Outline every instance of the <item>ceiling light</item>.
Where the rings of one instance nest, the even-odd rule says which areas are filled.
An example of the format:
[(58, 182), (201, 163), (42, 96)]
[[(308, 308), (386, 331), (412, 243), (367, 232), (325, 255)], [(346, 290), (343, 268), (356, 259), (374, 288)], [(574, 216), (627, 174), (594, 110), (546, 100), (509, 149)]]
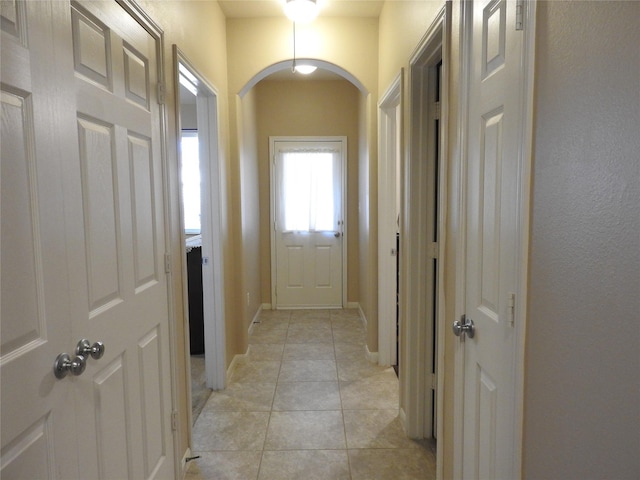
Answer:
[(317, 67), (311, 64), (307, 63), (298, 64), (296, 58), (296, 22), (293, 22), (293, 52), (292, 69), (292, 73), (299, 73), (305, 75), (313, 73), (317, 68)]
[(304, 23), (312, 21), (318, 15), (318, 6), (316, 0), (286, 0), (284, 7), (284, 12), (289, 19), (295, 22)]
[(317, 68), (316, 66), (307, 64), (296, 64), (294, 68), (294, 70), (298, 73), (306, 75), (314, 72)]

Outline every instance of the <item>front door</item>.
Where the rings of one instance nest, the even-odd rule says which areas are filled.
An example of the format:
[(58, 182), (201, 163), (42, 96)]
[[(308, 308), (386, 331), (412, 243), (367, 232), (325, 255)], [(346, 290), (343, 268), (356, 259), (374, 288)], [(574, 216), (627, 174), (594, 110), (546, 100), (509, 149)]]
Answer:
[(346, 149), (346, 139), (316, 139), (307, 141), (290, 141), (284, 140), (272, 141), (272, 156), (274, 163), (274, 185), (275, 295), (275, 308), (326, 308), (343, 306), (343, 179), (344, 153)]
[[(14, 478), (173, 478), (174, 470), (171, 422), (168, 285), (164, 267), (165, 237), (161, 116), (157, 95), (159, 40), (137, 21), (133, 9), (114, 2), (70, 3), (53, 0), (49, 2), (15, 2), (15, 20), (28, 26), (24, 37), (7, 35), (5, 17), (14, 13), (3, 5), (3, 147), (8, 138), (12, 151), (2, 150), (2, 317), (3, 339), (2, 366), (2, 474)], [(51, 366), (58, 353), (65, 352), (81, 364), (74, 349), (81, 338), (105, 344), (104, 355), (86, 353), (85, 370), (57, 379)], [(24, 86), (5, 76), (5, 45), (9, 52), (22, 52), (24, 60), (18, 64), (31, 78)], [(13, 260), (5, 246), (20, 250), (19, 240), (27, 243), (24, 266)], [(34, 318), (26, 334), (20, 331), (26, 309)], [(23, 358), (38, 357), (23, 369)], [(5, 221), (5, 207), (11, 214), (11, 223)], [(21, 239), (15, 231), (31, 234)], [(7, 326), (13, 335), (5, 340)]]
[(522, 267), (518, 260), (518, 240), (520, 233), (519, 195), (525, 183), (521, 168), (523, 128), (523, 32), (516, 30), (516, 1), (481, 0), (466, 4), (467, 12), (470, 55), (466, 219), (466, 289), (465, 306), (466, 320), (460, 320), (460, 326), (474, 322), (473, 336), (469, 325), (463, 328), (468, 331), (461, 335), (464, 347), (464, 370), (462, 479), (505, 479), (518, 477), (519, 451), (516, 398), (517, 378), (517, 342), (514, 324), (515, 295)]

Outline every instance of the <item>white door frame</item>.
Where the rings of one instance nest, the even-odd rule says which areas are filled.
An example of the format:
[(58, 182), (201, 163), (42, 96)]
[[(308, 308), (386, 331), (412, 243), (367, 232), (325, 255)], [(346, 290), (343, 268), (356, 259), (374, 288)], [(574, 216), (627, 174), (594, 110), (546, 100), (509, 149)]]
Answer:
[(341, 181), (342, 197), (341, 207), (342, 227), (342, 299), (341, 303), (344, 309), (347, 297), (347, 247), (348, 243), (347, 220), (347, 210), (346, 206), (347, 200), (347, 164), (348, 160), (347, 141), (347, 137), (343, 136), (269, 136), (270, 187), (270, 228), (271, 278), (271, 305), (273, 309), (277, 309), (276, 290), (277, 279), (276, 238), (275, 226), (276, 216), (276, 185), (274, 157), (275, 147), (275, 142), (340, 142), (342, 146), (342, 177)]
[[(221, 212), (225, 203), (222, 196), (221, 177), (221, 168), (219, 150), (218, 92), (187, 58), (174, 44), (175, 85), (179, 99), (179, 73), (190, 74), (197, 90), (196, 103), (200, 150), (202, 156), (200, 160), (202, 197), (201, 214), (202, 255), (209, 263), (203, 263), (202, 275), (203, 279), (203, 307), (205, 346), (205, 366), (207, 387), (217, 390), (224, 389), (226, 384), (225, 351), (224, 288), (222, 244)], [(185, 321), (185, 343), (187, 366), (190, 369), (189, 341), (189, 322)], [(187, 298), (187, 283), (186, 262), (183, 262), (183, 298)], [(180, 138), (181, 130), (179, 108), (177, 108), (177, 138)], [(184, 241), (185, 236), (182, 226), (183, 213), (181, 201), (181, 235)], [(188, 302), (184, 301), (184, 315), (188, 320)], [(180, 185), (180, 198), (182, 198), (182, 186)], [(189, 429), (192, 423), (189, 419)]]
[(398, 359), (396, 326), (397, 322), (397, 264), (398, 254), (396, 245), (397, 219), (398, 211), (397, 198), (399, 194), (398, 181), (401, 176), (399, 169), (399, 161), (402, 156), (402, 111), (404, 71), (402, 69), (379, 101), (379, 130), (378, 205), (378, 364), (384, 366), (396, 365)]
[[(523, 54), (521, 60), (524, 82), (521, 99), (523, 128), (518, 161), (519, 181), (518, 192), (516, 245), (517, 283), (515, 287), (517, 302), (514, 309), (514, 327), (516, 331), (514, 346), (514, 420), (515, 457), (514, 462), (514, 472), (522, 472), (522, 446), (524, 414), (524, 389), (528, 275), (528, 258), (530, 227), (531, 172), (534, 112), (533, 108), (536, 16), (537, 2), (523, 2)], [(458, 234), (456, 245), (456, 289), (454, 318), (458, 319), (465, 313), (466, 251), (466, 196), (468, 151), (472, 147), (467, 144), (468, 130), (467, 118), (468, 112), (469, 81), (471, 73), (471, 43), (473, 24), (473, 3), (460, 2), (460, 23), (458, 27), (460, 35), (460, 80), (458, 90), (459, 99), (457, 147), (460, 154), (453, 160), (452, 169), (456, 171), (453, 177), (451, 197), (459, 199), (456, 214), (452, 215), (455, 230)], [(456, 342), (454, 355), (453, 456), (453, 479), (462, 479), (463, 468), (464, 416), (464, 342)]]
[[(401, 396), (404, 400), (401, 414), (407, 435), (412, 438), (425, 438), (431, 435), (432, 388), (436, 382), (435, 430), (437, 438), (444, 439), (443, 401), (444, 397), (444, 344), (445, 316), (444, 287), (445, 229), (447, 210), (446, 200), (447, 196), (448, 95), (450, 18), (450, 1), (438, 13), (411, 58), (409, 74), (409, 113), (407, 148), (403, 170), (403, 206), (401, 232), (401, 320), (401, 355), (400, 382)], [(424, 136), (422, 127), (434, 112), (432, 106), (424, 105), (422, 98), (434, 86), (429, 72), (442, 60), (440, 111), (440, 151), (437, 159), (439, 166), (438, 201), (438, 224), (439, 238), (435, 248), (430, 243), (426, 218), (427, 195), (434, 193), (427, 188), (428, 172), (423, 158), (429, 153), (428, 145), (422, 141)], [(434, 258), (441, 259), (438, 270), (436, 296), (427, 303), (424, 299), (424, 294), (431, 282), (426, 279), (424, 264)], [(434, 321), (437, 330), (436, 379), (431, 376), (431, 361), (432, 325)], [(442, 478), (443, 448), (438, 448), (437, 453), (437, 478)], [(433, 301), (437, 302), (436, 319), (432, 316)]]

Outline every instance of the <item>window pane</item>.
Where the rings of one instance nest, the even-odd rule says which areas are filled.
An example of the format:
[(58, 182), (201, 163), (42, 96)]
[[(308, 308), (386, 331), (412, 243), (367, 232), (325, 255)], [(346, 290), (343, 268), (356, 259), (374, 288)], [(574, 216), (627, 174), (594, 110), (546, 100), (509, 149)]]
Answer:
[(282, 155), (283, 186), (282, 199), (284, 207), (284, 229), (290, 231), (331, 231), (335, 229), (334, 204), (333, 165), (334, 161), (332, 153), (322, 152), (289, 152)]
[(200, 233), (201, 228), (200, 221), (200, 177), (199, 154), (199, 148), (197, 132), (183, 132), (181, 137), (182, 167), (182, 182), (184, 214), (184, 228), (186, 233)]

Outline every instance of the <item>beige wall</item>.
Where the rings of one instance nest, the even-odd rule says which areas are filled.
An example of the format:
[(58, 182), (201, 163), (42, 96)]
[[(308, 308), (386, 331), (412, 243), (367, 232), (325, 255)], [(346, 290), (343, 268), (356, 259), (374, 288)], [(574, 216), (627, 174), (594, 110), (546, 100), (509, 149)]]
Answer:
[(427, 30), (444, 4), (444, 0), (406, 0), (402, 1), (389, 1), (385, 3), (380, 16), (379, 29), (379, 70), (378, 74), (379, 84), (378, 96), (382, 96), (397, 76), (401, 68), (408, 68), (410, 56), (414, 51)]
[(242, 334), (244, 343), (251, 323), (262, 302), (261, 295), (261, 269), (262, 261), (260, 248), (261, 244), (260, 208), (261, 200), (259, 195), (260, 187), (259, 169), (260, 159), (258, 152), (258, 132), (257, 99), (255, 91), (251, 90), (241, 99), (236, 100), (241, 103), (239, 110), (241, 114), (238, 123), (240, 154), (241, 221), (242, 249), (238, 259), (243, 274), (242, 283), (243, 329)]
[(640, 478), (640, 316), (640, 28), (640, 2), (539, 2), (537, 22), (535, 102), (535, 141), (527, 344), (523, 478), (529, 479)]
[(360, 94), (357, 88), (348, 81), (270, 81), (262, 80), (255, 88), (257, 97), (259, 177), (260, 201), (261, 273), (262, 303), (271, 303), (270, 226), (270, 189), (269, 136), (346, 136), (348, 149), (347, 156), (347, 268), (347, 301), (354, 302), (358, 301), (358, 183), (358, 101)]
[[(176, 359), (178, 375), (176, 384), (180, 428), (177, 438), (179, 452), (184, 453), (189, 446), (187, 414), (191, 407), (188, 403), (189, 375), (186, 371), (185, 326), (182, 274), (185, 257), (182, 243), (179, 213), (177, 145), (176, 134), (176, 102), (172, 45), (176, 44), (191, 62), (209, 82), (217, 88), (219, 93), (220, 157), (224, 171), (228, 170), (228, 128), (226, 95), (227, 87), (227, 58), (225, 17), (216, 2), (138, 0), (141, 6), (164, 32), (164, 51), (167, 121), (167, 153), (170, 188), (169, 194), (172, 256), (172, 285), (174, 294), (173, 305), (176, 322), (177, 344)], [(224, 232), (225, 238), (223, 248), (226, 256), (233, 244), (227, 228)], [(234, 305), (227, 303), (225, 317), (233, 319)], [(225, 280), (231, 284), (228, 267), (225, 272)], [(223, 217), (223, 225), (227, 224), (226, 213)], [(227, 184), (224, 194), (229, 189)]]

